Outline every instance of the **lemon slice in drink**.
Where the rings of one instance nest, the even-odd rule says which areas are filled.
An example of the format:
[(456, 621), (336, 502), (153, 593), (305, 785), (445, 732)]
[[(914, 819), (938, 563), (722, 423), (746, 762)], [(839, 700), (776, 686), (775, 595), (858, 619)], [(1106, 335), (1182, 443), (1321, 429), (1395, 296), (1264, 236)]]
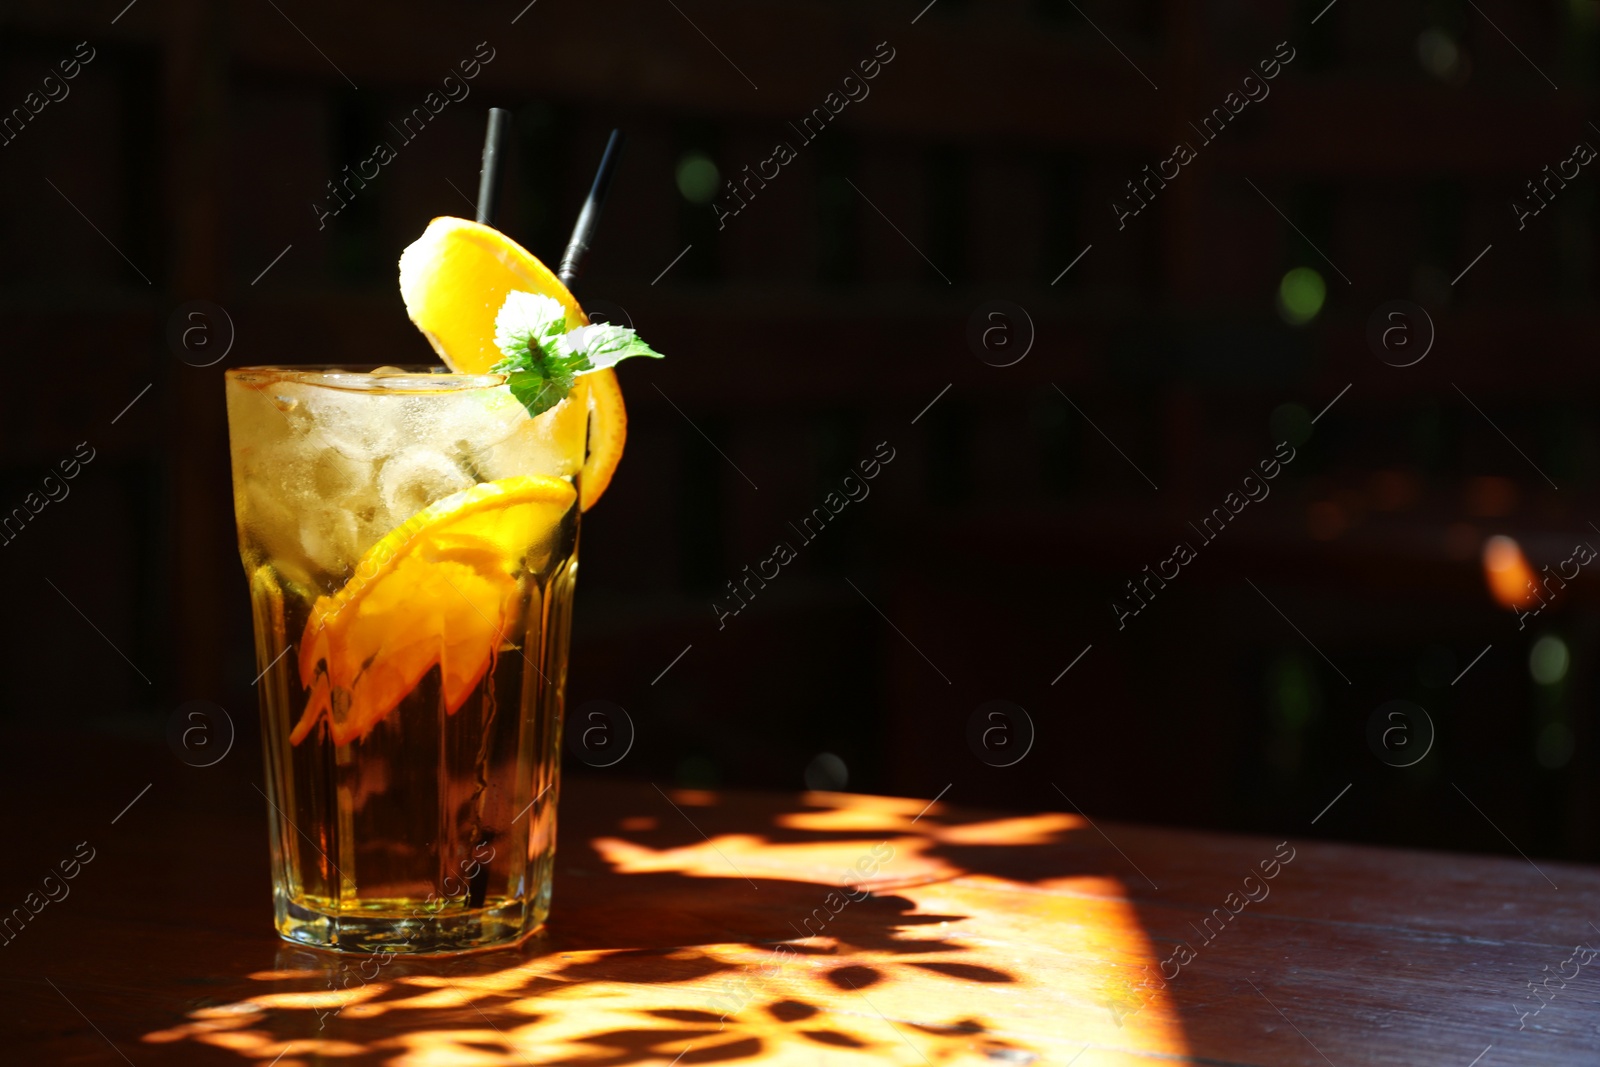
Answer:
[(420, 511), (369, 548), (342, 590), (316, 600), (299, 646), (299, 678), (311, 697), (289, 740), (297, 745), (326, 717), (334, 744), (347, 744), (362, 739), (409, 694), (435, 664), (440, 666), (442, 699), (449, 715), (458, 710), (478, 685), (504, 645), (522, 641), (524, 633), (510, 631), (521, 608), (519, 576), (524, 568), (543, 569), (551, 555), (561, 551), (562, 521), (577, 495), (568, 481), (528, 475), (479, 484), (445, 498)]
[[(495, 319), (509, 292), (517, 290), (555, 298), (566, 310), (566, 327), (571, 330), (589, 321), (569, 290), (542, 262), (517, 243), (493, 227), (460, 218), (442, 217), (432, 220), (422, 236), (405, 249), (400, 260), (400, 287), (409, 315), (450, 369), (465, 374), (486, 374), (502, 357), (494, 342)], [(578, 433), (587, 428), (587, 452), (579, 479), (580, 505), (586, 511), (604, 492), (621, 457), (626, 437), (626, 414), (615, 372), (605, 369), (580, 376), (566, 400), (541, 416), (567, 423)], [(556, 433), (564, 437), (567, 425), (561, 425)]]

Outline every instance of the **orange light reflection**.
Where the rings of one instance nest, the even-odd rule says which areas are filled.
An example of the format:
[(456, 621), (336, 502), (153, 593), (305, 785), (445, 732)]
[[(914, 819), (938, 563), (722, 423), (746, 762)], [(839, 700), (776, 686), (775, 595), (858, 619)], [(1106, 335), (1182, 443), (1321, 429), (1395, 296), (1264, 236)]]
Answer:
[(1482, 557), (1486, 581), (1492, 596), (1504, 608), (1519, 611), (1534, 602), (1536, 574), (1526, 560), (1518, 543), (1510, 536), (1496, 535), (1484, 542)]

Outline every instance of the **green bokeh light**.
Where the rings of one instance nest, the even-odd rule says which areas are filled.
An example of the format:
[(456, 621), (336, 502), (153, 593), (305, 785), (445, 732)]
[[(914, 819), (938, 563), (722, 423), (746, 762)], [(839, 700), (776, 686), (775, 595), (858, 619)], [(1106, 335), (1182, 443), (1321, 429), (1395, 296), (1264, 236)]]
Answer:
[(1570, 662), (1570, 654), (1566, 644), (1559, 636), (1547, 635), (1539, 638), (1532, 647), (1529, 657), (1529, 670), (1534, 681), (1542, 685), (1554, 685), (1566, 675)]
[(680, 158), (676, 171), (676, 181), (681, 194), (690, 202), (702, 204), (708, 203), (715, 197), (720, 181), (720, 173), (714, 162), (704, 154), (690, 151)]
[(1278, 297), (1280, 312), (1289, 323), (1296, 326), (1308, 323), (1320, 312), (1326, 297), (1326, 285), (1320, 273), (1310, 267), (1298, 267), (1289, 271), (1280, 282)]

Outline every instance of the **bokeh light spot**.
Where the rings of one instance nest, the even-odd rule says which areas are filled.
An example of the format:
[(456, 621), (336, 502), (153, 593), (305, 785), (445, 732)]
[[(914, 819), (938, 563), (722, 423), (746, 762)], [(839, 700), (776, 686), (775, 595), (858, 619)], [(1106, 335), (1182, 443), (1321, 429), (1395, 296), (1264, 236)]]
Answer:
[(1535, 575), (1525, 558), (1519, 545), (1513, 538), (1503, 535), (1494, 535), (1483, 544), (1482, 555), (1486, 581), (1493, 597), (1501, 606), (1514, 610), (1523, 608), (1534, 600), (1533, 587)]
[(676, 167), (676, 183), (681, 194), (689, 201), (700, 204), (708, 203), (715, 197), (720, 181), (720, 174), (716, 165), (708, 156), (698, 152), (688, 152), (681, 157)]
[(1295, 326), (1307, 324), (1321, 311), (1326, 298), (1326, 284), (1319, 272), (1309, 267), (1298, 267), (1289, 271), (1280, 282), (1278, 293), (1279, 310), (1286, 321)]
[(1529, 670), (1533, 680), (1542, 685), (1554, 685), (1564, 678), (1570, 664), (1570, 653), (1566, 644), (1562, 639), (1554, 635), (1546, 635), (1539, 638), (1534, 644), (1529, 655)]

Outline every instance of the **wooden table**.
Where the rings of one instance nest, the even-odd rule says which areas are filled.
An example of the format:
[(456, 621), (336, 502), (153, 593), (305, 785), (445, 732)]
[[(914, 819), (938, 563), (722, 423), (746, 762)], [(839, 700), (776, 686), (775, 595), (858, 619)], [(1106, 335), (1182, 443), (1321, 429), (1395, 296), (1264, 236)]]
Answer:
[[(1599, 942), (1600, 871), (1561, 864), (1249, 838), (1090, 822), (1078, 814), (1007, 815), (918, 800), (866, 796), (662, 793), (648, 783), (572, 778), (564, 789), (554, 918), (547, 932), (519, 950), (381, 965), (283, 944), (270, 930), (264, 804), (256, 755), (240, 752), (207, 769), (182, 765), (160, 745), (94, 745), (44, 734), (9, 746), (3, 760), (9, 846), (2, 905), (18, 907), (60, 861), (93, 849), (61, 900), (48, 903), (0, 949), (5, 1024), (0, 1062), (21, 1064), (428, 1065), (703, 1063), (886, 1064), (1173, 1064), (1493, 1067), (1600, 1063), (1600, 962), (1572, 948)], [(1560, 973), (1544, 997), (1535, 1001), (1527, 983)]]

